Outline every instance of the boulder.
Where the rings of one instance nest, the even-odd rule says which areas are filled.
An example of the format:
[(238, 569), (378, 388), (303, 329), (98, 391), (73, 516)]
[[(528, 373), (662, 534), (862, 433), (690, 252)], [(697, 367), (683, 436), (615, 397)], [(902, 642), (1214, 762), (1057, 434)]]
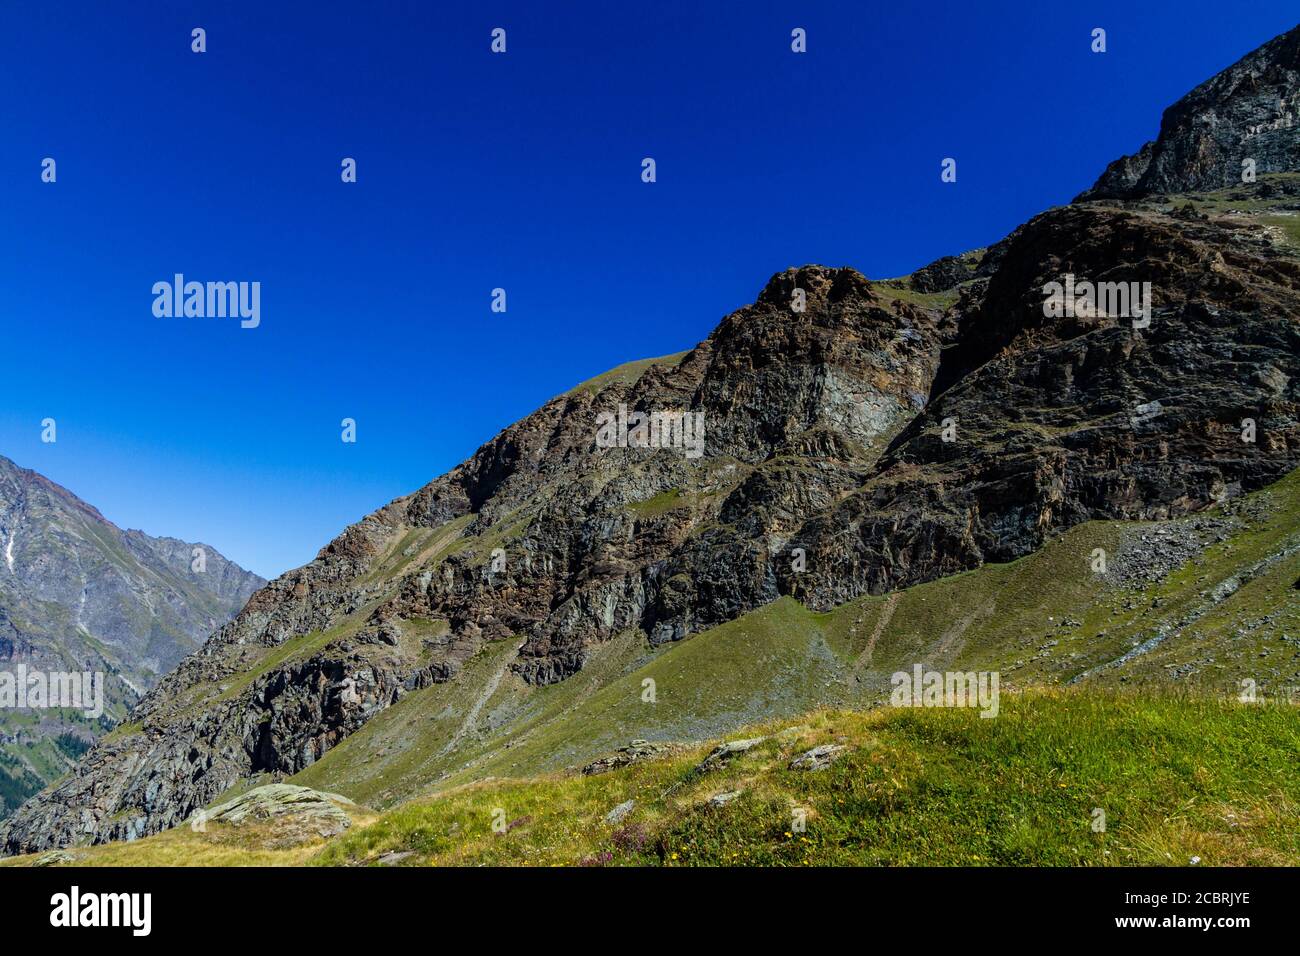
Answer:
[(789, 769), (796, 770), (817, 771), (826, 769), (848, 749), (844, 745), (825, 744), (813, 748), (795, 757), (789, 764)]

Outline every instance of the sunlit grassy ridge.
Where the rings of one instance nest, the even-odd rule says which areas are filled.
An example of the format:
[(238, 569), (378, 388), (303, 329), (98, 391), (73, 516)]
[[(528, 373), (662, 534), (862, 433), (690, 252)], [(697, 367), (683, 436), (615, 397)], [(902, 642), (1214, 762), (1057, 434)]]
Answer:
[(676, 366), (689, 352), (683, 351), (674, 354), (631, 361), (618, 366), (579, 384), (565, 394), (570, 395), (585, 393), (594, 393), (611, 384), (618, 383), (629, 384), (636, 381), (645, 370), (656, 365)]
[[(376, 818), (358, 809), (353, 829), (329, 842), (270, 851), (270, 831), (215, 827), (200, 835), (185, 827), (140, 841), (71, 851), (76, 863), (104, 865), (358, 865), (1193, 865), (1296, 864), (1300, 856), (1300, 712), (1286, 703), (1249, 704), (1197, 696), (1071, 689), (1003, 695), (998, 717), (986, 719), (973, 709), (824, 710), (740, 729), (731, 738), (765, 736), (765, 741), (719, 770), (697, 770), (712, 743), (700, 744), (602, 775), (552, 774), (526, 780), (488, 780), (403, 804)], [(828, 770), (789, 769), (792, 758), (822, 743), (845, 748)], [(619, 821), (607, 822), (609, 811), (630, 799), (634, 805)], [(740, 793), (722, 807), (708, 803), (718, 793)]]
[[(1300, 251), (1300, 211), (1295, 209), (1295, 197), (1284, 194), (1262, 197), (1254, 184), (1243, 184), (1229, 188), (1165, 197), (1155, 204), (1171, 210), (1184, 207), (1189, 203), (1197, 212), (1215, 217), (1222, 216), (1238, 220), (1250, 219), (1269, 229), (1284, 248), (1293, 254)], [(1300, 183), (1300, 172), (1261, 174), (1258, 179), (1259, 184), (1270, 184), (1286, 189)]]
[[(0, 713), (0, 817), (18, 806), (26, 799), (68, 771), (89, 746), (88, 734), (103, 729), (100, 722), (87, 719), (79, 712), (59, 709), (36, 712), (28, 710), (13, 710)], [(106, 713), (122, 713), (125, 708), (121, 701), (111, 701)]]

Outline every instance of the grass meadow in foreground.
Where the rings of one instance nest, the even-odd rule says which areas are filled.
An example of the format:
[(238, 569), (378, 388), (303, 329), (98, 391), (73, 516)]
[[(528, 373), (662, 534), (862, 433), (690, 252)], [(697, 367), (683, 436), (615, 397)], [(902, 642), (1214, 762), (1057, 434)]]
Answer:
[[(883, 708), (870, 712), (818, 711), (793, 727), (763, 726), (732, 735), (731, 739), (768, 735), (766, 740), (719, 771), (695, 772), (708, 746), (596, 776), (553, 776), (527, 781), (489, 781), (397, 808), (329, 844), (312, 862), (329, 865), (390, 861), (411, 865), (1205, 865), (1293, 864), (1300, 860), (1300, 712), (1288, 704), (1248, 704), (1189, 696), (1143, 697), (1109, 692), (1055, 691), (1003, 696), (1000, 716), (985, 720), (976, 710)], [(821, 771), (789, 770), (791, 758), (821, 743), (846, 747), (832, 767)], [(604, 821), (610, 810), (631, 799), (635, 806), (615, 824)], [(709, 799), (739, 792), (719, 807)]]
[[(237, 827), (213, 823), (201, 834), (185, 826), (145, 839), (9, 860), (0, 865), (199, 866), (359, 865), (830, 866), (1294, 865), (1300, 861), (1300, 711), (1285, 701), (1251, 704), (1188, 694), (1154, 696), (1092, 688), (1002, 693), (999, 716), (989, 719), (965, 708), (818, 710), (802, 718), (749, 727), (725, 739), (764, 739), (720, 767), (699, 769), (712, 744), (694, 744), (608, 773), (588, 776), (572, 771), (523, 779), (494, 778), (398, 805), (384, 814), (352, 807), (353, 828), (330, 840), (288, 846), (273, 822)], [(792, 758), (826, 743), (843, 748), (824, 770), (790, 769)], [(630, 801), (633, 806), (612, 822), (610, 811)]]

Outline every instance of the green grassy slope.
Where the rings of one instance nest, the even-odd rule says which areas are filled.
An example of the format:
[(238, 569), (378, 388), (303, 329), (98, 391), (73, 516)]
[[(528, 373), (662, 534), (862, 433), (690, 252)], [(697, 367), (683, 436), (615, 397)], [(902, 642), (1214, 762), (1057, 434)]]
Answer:
[[(330, 845), (316, 860), (325, 865), (372, 862), (385, 853), (410, 852), (402, 864), (913, 865), (1105, 865), (1272, 864), (1300, 862), (1300, 777), (1291, 772), (1300, 753), (1300, 720), (1287, 704), (1250, 705), (1189, 697), (1143, 696), (1081, 690), (1007, 695), (999, 718), (982, 720), (974, 710), (818, 711), (784, 734), (774, 725), (746, 729), (742, 735), (771, 734), (761, 745), (717, 772), (695, 772), (706, 747), (595, 777), (559, 776), (530, 781), (493, 781), (401, 807)], [(815, 772), (788, 768), (793, 756), (827, 742), (847, 748), (829, 769)], [(631, 798), (633, 810), (617, 823), (604, 822), (609, 810)], [(711, 796), (740, 792), (721, 807), (709, 805)], [(493, 816), (507, 821), (508, 833), (493, 830)]]
[[(1078, 687), (1003, 695), (997, 719), (983, 719), (972, 709), (827, 710), (738, 729), (737, 737), (765, 739), (721, 768), (699, 770), (712, 744), (698, 744), (601, 775), (551, 774), (529, 779), (492, 779), (405, 803), (379, 816), (357, 807), (352, 829), (330, 841), (285, 845), (270, 824), (242, 830), (212, 824), (204, 834), (183, 827), (138, 841), (66, 851), (57, 861), (82, 865), (1076, 865), (1268, 865), (1300, 863), (1300, 720), (1293, 705), (1276, 702), (1248, 704), (1185, 693), (1145, 693)], [(790, 761), (813, 746), (843, 747), (829, 769), (795, 770)], [(47, 857), (16, 858), (0, 865), (30, 865)], [(621, 819), (609, 820), (610, 811), (631, 800)], [(711, 802), (720, 794), (736, 794), (721, 806)]]

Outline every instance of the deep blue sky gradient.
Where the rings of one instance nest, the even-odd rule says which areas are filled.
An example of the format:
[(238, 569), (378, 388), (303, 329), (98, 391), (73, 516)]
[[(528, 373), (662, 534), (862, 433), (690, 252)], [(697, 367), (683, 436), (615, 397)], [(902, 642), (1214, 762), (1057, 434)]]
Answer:
[[(448, 469), (503, 427), (578, 382), (626, 360), (684, 350), (705, 337), (723, 315), (751, 301), (774, 271), (809, 262), (854, 266), (873, 278), (904, 274), (940, 256), (991, 243), (1040, 210), (1069, 200), (1115, 158), (1154, 136), (1162, 109), (1189, 89), (1300, 19), (1294, 0), (1057, 3), (1043, 2), (456, 3), (8, 2), (0, 2), (0, 452), (63, 483), (120, 525), (206, 542), (268, 578), (306, 561), (347, 524)], [(262, 326), (243, 331), (234, 320), (155, 319), (150, 287), (179, 271), (196, 280), (260, 280)], [(341, 157), (358, 159), (359, 183), (340, 183)], [(489, 53), (489, 31), (508, 29), (508, 54)], [(1108, 29), (1109, 53), (1089, 52), (1092, 27)], [(790, 53), (790, 29), (807, 28), (809, 53)], [(208, 53), (190, 53), (192, 27), (207, 28)], [(940, 183), (939, 162), (958, 159), (958, 183)], [(58, 183), (40, 183), (40, 160), (57, 159)], [(640, 182), (642, 157), (658, 160), (658, 183)], [(340, 442), (341, 418), (358, 420), (357, 444)], [(42, 418), (58, 420), (58, 443), (40, 443)], [(507, 288), (509, 312), (491, 313), (490, 291)]]

